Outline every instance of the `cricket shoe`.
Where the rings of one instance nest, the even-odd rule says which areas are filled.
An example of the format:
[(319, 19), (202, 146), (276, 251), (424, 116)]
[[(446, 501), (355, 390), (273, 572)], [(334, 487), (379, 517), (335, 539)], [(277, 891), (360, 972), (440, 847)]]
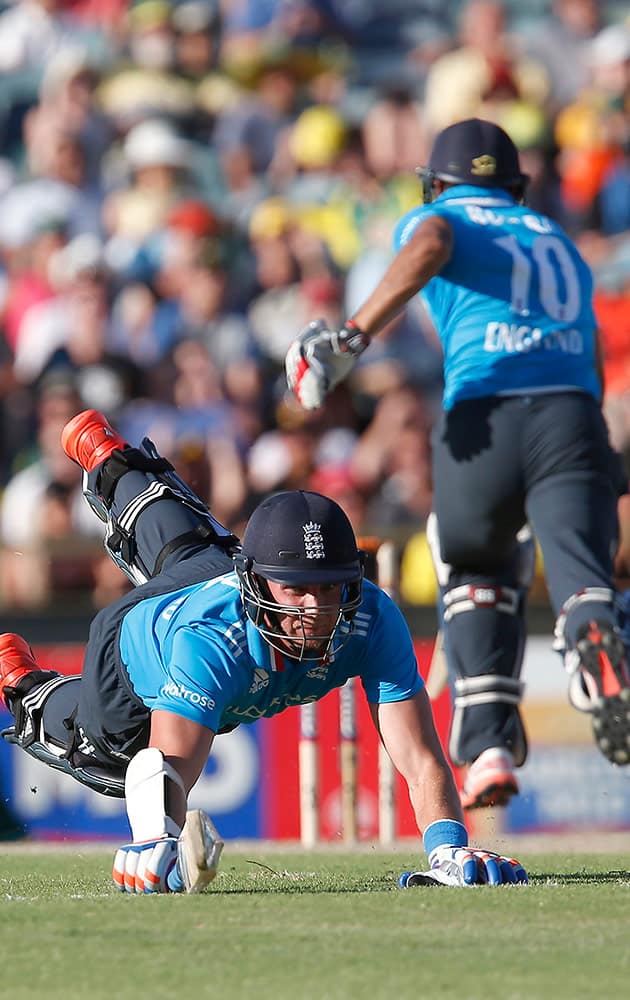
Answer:
[(121, 450), (128, 447), (128, 443), (113, 429), (103, 414), (95, 410), (85, 410), (78, 414), (64, 426), (61, 436), (61, 443), (66, 455), (74, 461), (86, 472), (90, 472), (107, 459), (117, 449)]
[(613, 763), (624, 765), (630, 763), (630, 674), (625, 646), (620, 636), (612, 626), (592, 621), (579, 632), (575, 649), (577, 654), (569, 686), (569, 698), (575, 708), (592, 713), (592, 725), (595, 741), (602, 754)]
[[(38, 665), (31, 649), (26, 640), (14, 633), (5, 633), (0, 635), (0, 697), (8, 709), (19, 685), (19, 694), (22, 695), (36, 684), (56, 676), (54, 672), (41, 670)], [(23, 682), (28, 677), (28, 683)]]
[(512, 754), (504, 748), (495, 747), (484, 750), (470, 766), (460, 795), (463, 808), (466, 810), (507, 805), (512, 796), (518, 794), (519, 788), (514, 772), (514, 760)]

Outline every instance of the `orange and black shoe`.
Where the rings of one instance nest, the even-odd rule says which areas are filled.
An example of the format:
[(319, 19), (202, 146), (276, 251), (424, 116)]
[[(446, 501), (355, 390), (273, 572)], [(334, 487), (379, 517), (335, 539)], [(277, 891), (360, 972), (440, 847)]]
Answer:
[(127, 443), (111, 426), (103, 414), (95, 410), (86, 410), (79, 413), (66, 424), (61, 435), (61, 444), (67, 456), (74, 461), (86, 472), (90, 472), (107, 459), (117, 449), (121, 450), (128, 447)]
[(500, 747), (493, 747), (485, 750), (470, 766), (460, 793), (462, 807), (466, 810), (493, 807), (505, 807), (511, 798), (519, 792), (518, 782), (514, 774), (514, 759), (509, 751)]
[(34, 672), (41, 673), (32, 651), (26, 640), (14, 633), (5, 633), (0, 635), (0, 697), (7, 707), (10, 708), (7, 699), (8, 694), (13, 695), (19, 682)]
[(610, 624), (591, 621), (581, 631), (577, 638), (576, 649), (579, 659), (578, 670), (574, 673), (569, 689), (569, 696), (574, 707), (591, 712), (593, 732), (596, 744), (604, 756), (613, 763), (624, 765), (630, 763), (630, 673), (625, 646), (621, 637)]

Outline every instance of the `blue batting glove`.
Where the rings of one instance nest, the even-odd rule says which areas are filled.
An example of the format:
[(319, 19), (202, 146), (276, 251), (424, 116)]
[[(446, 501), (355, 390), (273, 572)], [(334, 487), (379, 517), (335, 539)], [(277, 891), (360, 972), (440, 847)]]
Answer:
[(503, 856), (481, 849), (443, 845), (434, 849), (429, 856), (430, 871), (404, 872), (399, 878), (399, 887), (404, 888), (428, 885), (447, 885), (454, 886), (524, 884), (528, 883), (527, 873), (521, 863), (515, 859)]

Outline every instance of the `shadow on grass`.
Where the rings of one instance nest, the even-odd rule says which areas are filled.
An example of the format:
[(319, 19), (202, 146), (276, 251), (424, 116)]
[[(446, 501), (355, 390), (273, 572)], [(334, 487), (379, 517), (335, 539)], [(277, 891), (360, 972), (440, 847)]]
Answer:
[[(231, 886), (215, 884), (213, 894), (231, 895), (268, 893), (297, 894), (360, 894), (370, 892), (398, 892), (397, 876), (390, 874), (362, 879), (334, 874), (279, 870), (258, 862), (250, 860), (251, 870), (236, 877)], [(582, 885), (602, 885), (609, 884), (630, 885), (630, 871), (614, 870), (607, 872), (592, 872), (582, 870), (574, 872), (547, 872), (530, 874), (529, 883), (531, 887)], [(426, 888), (445, 888), (437, 884)]]
[(614, 870), (607, 872), (593, 872), (583, 871), (568, 873), (538, 873), (529, 875), (529, 881), (531, 885), (552, 884), (574, 884), (599, 885), (615, 883), (624, 884), (630, 884), (630, 872), (625, 870)]
[[(230, 895), (269, 893), (296, 894), (357, 894), (369, 892), (379, 892), (398, 891), (397, 875), (390, 873), (374, 876), (359, 877), (337, 872), (320, 872), (304, 870), (277, 869), (258, 861), (249, 858), (246, 862), (249, 867), (246, 872), (226, 871), (220, 874), (213, 886), (212, 893)], [(220, 884), (220, 878), (222, 874), (228, 875), (232, 881), (231, 885)]]
[(303, 884), (298, 886), (284, 883), (273, 886), (259, 884), (250, 888), (215, 888), (210, 891), (212, 895), (221, 895), (225, 896), (244, 895), (258, 896), (265, 894), (323, 895), (322, 894), (336, 895), (359, 894), (381, 892), (398, 891), (396, 886), (369, 887), (361, 886), (350, 887), (346, 886), (315, 886), (308, 884)]

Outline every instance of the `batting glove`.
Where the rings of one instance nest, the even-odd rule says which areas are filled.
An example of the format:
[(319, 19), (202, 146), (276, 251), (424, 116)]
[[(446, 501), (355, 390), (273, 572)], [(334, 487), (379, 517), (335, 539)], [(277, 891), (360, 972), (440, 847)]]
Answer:
[(429, 854), (430, 871), (404, 872), (399, 878), (399, 887), (406, 888), (438, 884), (452, 886), (521, 884), (528, 884), (527, 873), (519, 861), (480, 849), (442, 845)]
[(369, 337), (349, 321), (338, 331), (328, 329), (324, 320), (317, 320), (309, 324), (289, 347), (285, 361), (286, 374), (288, 386), (304, 409), (311, 410), (321, 407), (325, 398), (349, 373), (359, 357), (369, 344)]
[(120, 891), (131, 893), (165, 893), (184, 890), (184, 885), (177, 871), (178, 841), (177, 837), (164, 837), (127, 844), (118, 849), (114, 860), (112, 876)]

